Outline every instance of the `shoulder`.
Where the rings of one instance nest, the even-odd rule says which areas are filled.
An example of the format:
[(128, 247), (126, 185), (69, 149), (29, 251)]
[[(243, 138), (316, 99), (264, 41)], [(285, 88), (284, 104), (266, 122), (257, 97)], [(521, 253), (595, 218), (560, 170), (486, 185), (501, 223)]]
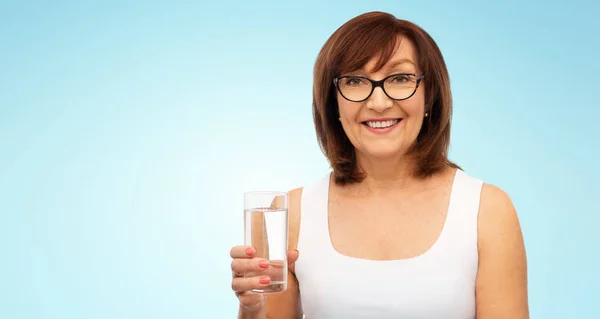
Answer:
[(522, 280), (521, 283), (526, 283), (526, 253), (522, 231), (517, 211), (509, 195), (502, 189), (494, 185), (488, 184), (484, 184), (482, 188), (478, 224), (478, 247), (480, 259), (480, 269), (484, 268), (483, 274), (489, 276), (497, 276), (512, 272), (515, 274), (515, 280)]
[[(494, 258), (492, 259), (507, 257), (520, 259), (524, 259), (525, 255), (524, 242), (520, 223), (517, 211), (510, 196), (502, 189), (494, 185), (484, 183), (482, 187), (479, 211), (478, 226), (478, 245), (479, 253), (481, 258)], [(498, 255), (505, 255), (501, 257)]]
[(478, 247), (480, 258), (484, 258), (505, 252), (507, 254), (517, 253), (514, 258), (521, 258), (520, 254), (524, 254), (524, 245), (521, 227), (517, 211), (512, 199), (506, 191), (498, 186), (486, 182), (475, 177), (471, 177), (481, 185), (477, 225), (478, 229)]
[(481, 201), (483, 205), (491, 206), (499, 204), (506, 208), (508, 206), (512, 206), (512, 201), (509, 195), (501, 188), (495, 185), (487, 183), (483, 183), (482, 188), (482, 197)]
[(320, 196), (321, 192), (327, 193), (331, 176), (331, 172), (327, 172), (325, 175), (315, 180), (304, 186), (295, 188), (288, 191), (289, 201), (288, 211), (289, 237), (289, 245), (290, 249), (296, 249), (298, 241), (300, 227), (302, 200), (303, 196), (307, 196), (312, 199), (314, 195)]
[(318, 193), (324, 190), (325, 185), (329, 185), (330, 173), (312, 182), (305, 186), (292, 189), (288, 191), (289, 202), (288, 209), (289, 241), (288, 247), (292, 250), (297, 248), (301, 221), (301, 211), (303, 194), (310, 197), (311, 196), (306, 194), (313, 194)]
[(469, 180), (473, 190), (477, 190), (479, 197), (478, 224), (480, 235), (486, 235), (491, 231), (498, 228), (515, 226), (515, 222), (518, 222), (518, 216), (512, 200), (508, 193), (501, 188), (497, 186), (487, 182), (460, 169), (457, 169), (457, 173), (461, 173)]
[(292, 189), (288, 192), (290, 200), (291, 201), (299, 201), (301, 197), (302, 193), (304, 187), (300, 187)]
[(520, 232), (519, 220), (517, 212), (512, 200), (508, 194), (504, 190), (497, 186), (483, 182), (481, 193), (479, 212), (479, 220), (480, 236), (483, 240), (488, 239), (493, 240), (510, 234), (515, 235), (515, 232)]

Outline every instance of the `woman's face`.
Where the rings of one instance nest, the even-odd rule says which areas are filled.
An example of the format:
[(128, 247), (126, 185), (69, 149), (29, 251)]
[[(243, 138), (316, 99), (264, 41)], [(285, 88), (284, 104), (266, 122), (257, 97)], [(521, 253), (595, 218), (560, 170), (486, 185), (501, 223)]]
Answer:
[[(403, 100), (393, 100), (385, 94), (381, 87), (375, 88), (370, 96), (366, 100), (359, 102), (349, 101), (337, 91), (337, 98), (341, 123), (346, 134), (354, 146), (358, 157), (385, 158), (402, 156), (416, 140), (421, 128), (425, 114), (424, 89), (422, 84), (418, 88), (410, 98)], [(414, 46), (410, 40), (401, 37), (394, 54), (380, 71), (372, 73), (376, 60), (369, 61), (364, 68), (341, 76), (362, 76), (374, 80), (381, 80), (393, 74), (403, 73), (420, 75), (421, 70), (417, 67), (417, 58)], [(405, 97), (415, 90), (411, 88), (416, 86), (416, 77), (396, 76), (386, 81), (385, 87), (388, 94), (395, 98)], [(345, 96), (355, 100), (359, 100), (364, 97), (364, 91), (370, 91), (370, 84), (366, 81), (354, 78), (341, 78), (339, 84)]]

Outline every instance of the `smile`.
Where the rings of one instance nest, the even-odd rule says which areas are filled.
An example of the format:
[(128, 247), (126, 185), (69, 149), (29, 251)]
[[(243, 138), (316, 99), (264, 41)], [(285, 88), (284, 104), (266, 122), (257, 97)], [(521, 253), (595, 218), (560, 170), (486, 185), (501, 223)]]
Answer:
[(386, 133), (391, 131), (399, 125), (399, 124), (402, 120), (402, 118), (398, 118), (396, 119), (375, 120), (371, 120), (362, 122), (363, 125), (370, 131), (374, 133)]
[(393, 119), (395, 120), (377, 121), (367, 121), (363, 122), (363, 123), (372, 128), (387, 128), (393, 126), (399, 122), (401, 120), (399, 119)]

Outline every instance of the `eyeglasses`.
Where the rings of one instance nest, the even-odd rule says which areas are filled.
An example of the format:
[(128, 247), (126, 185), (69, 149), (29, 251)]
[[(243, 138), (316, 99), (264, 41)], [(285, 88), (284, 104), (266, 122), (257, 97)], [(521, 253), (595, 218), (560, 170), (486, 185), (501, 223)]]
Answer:
[(346, 100), (354, 102), (361, 102), (367, 100), (371, 95), (376, 87), (381, 87), (383, 91), (390, 99), (397, 100), (404, 100), (409, 98), (414, 95), (424, 77), (424, 73), (420, 75), (403, 73), (390, 75), (382, 80), (376, 81), (363, 76), (347, 76), (337, 77), (332, 80), (340, 93)]

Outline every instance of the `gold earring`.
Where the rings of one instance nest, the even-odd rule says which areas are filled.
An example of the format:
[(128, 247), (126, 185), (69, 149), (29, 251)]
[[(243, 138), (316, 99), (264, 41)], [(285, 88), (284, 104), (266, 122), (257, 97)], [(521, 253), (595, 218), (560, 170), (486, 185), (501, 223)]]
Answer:
[(425, 115), (425, 117), (428, 117), (428, 112), (426, 112)]

